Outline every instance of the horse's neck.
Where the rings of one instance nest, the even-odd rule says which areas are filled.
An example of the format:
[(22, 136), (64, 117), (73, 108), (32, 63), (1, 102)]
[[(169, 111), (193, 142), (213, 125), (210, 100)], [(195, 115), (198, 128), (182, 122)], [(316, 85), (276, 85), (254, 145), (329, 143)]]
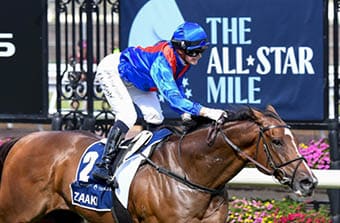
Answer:
[[(184, 139), (180, 149), (181, 153), (179, 157), (182, 167), (188, 178), (207, 186), (212, 187), (217, 187), (227, 182), (231, 179), (246, 165), (247, 161), (246, 159), (242, 159), (225, 141), (221, 135), (221, 132), (218, 133), (212, 146), (208, 146), (207, 141), (208, 129), (204, 130), (201, 130), (189, 135)], [(255, 142), (256, 134), (254, 134), (253, 125), (237, 125), (226, 128), (225, 133), (232, 142), (243, 150), (247, 151), (252, 156), (255, 152)]]

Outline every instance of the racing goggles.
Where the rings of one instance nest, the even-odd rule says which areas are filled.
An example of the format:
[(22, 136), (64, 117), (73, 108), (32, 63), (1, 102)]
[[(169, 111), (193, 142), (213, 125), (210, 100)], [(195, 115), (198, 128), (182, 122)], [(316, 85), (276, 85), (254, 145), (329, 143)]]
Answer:
[(185, 54), (191, 57), (197, 57), (198, 55), (203, 53), (207, 48), (208, 47), (200, 47), (202, 48), (198, 48), (190, 50), (186, 49), (188, 50), (185, 50)]

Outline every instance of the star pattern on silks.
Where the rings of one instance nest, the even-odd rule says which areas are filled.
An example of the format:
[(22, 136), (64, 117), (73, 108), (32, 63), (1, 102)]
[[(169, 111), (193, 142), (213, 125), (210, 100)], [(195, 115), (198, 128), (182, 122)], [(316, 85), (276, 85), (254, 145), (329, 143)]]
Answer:
[(190, 89), (186, 88), (185, 90), (185, 94), (187, 98), (193, 97), (192, 96), (192, 89)]
[(189, 86), (189, 83), (188, 78), (184, 77), (186, 78), (183, 78), (182, 83), (184, 88), (187, 86)]
[(189, 79), (186, 77), (184, 77), (182, 81), (183, 86), (184, 88), (184, 92), (186, 96), (186, 98), (188, 98), (192, 97), (192, 89), (189, 88)]
[[(186, 77), (184, 77), (182, 81), (182, 82), (184, 89), (184, 93), (187, 99), (188, 98), (189, 98), (193, 96), (192, 93), (192, 89), (189, 88), (189, 79)], [(158, 93), (159, 101), (163, 103), (165, 102), (165, 99), (163, 95), (159, 94)]]

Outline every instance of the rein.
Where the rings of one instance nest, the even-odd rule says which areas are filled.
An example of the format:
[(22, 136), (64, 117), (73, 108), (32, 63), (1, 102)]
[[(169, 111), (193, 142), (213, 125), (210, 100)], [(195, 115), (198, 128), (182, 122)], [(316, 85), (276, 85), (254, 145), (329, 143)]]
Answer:
[[(271, 171), (267, 168), (254, 159), (250, 156), (244, 152), (238, 147), (225, 135), (223, 131), (220, 130), (220, 131), (225, 142), (235, 151), (239, 154), (245, 157), (250, 161), (256, 166), (262, 169), (268, 174), (272, 175), (272, 171)], [(258, 144), (257, 145), (258, 147)]]
[(224, 187), (220, 189), (214, 189), (208, 188), (198, 184), (194, 183), (190, 181), (184, 176), (184, 177), (172, 172), (169, 170), (165, 168), (158, 165), (149, 158), (147, 157), (142, 153), (139, 154), (142, 155), (148, 163), (160, 173), (164, 174), (176, 180), (192, 189), (198, 190), (198, 191), (211, 194), (212, 196), (219, 195), (223, 195), (224, 193), (225, 188)]

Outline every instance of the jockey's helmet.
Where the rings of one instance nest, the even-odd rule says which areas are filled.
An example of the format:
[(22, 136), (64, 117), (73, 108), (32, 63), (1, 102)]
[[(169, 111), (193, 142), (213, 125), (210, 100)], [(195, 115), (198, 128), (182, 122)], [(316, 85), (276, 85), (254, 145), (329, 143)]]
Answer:
[(181, 49), (186, 51), (190, 50), (199, 49), (205, 50), (210, 44), (210, 42), (208, 42), (207, 34), (204, 30), (199, 24), (190, 22), (185, 22), (179, 26), (178, 27), (173, 34), (171, 41), (172, 45), (177, 49)]

